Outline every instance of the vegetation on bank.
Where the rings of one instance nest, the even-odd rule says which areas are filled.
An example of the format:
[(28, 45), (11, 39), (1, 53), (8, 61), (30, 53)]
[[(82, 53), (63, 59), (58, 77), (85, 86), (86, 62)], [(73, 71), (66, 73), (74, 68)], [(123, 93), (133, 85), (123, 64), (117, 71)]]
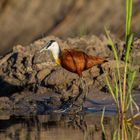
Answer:
[[(112, 137), (113, 137), (114, 140), (119, 140), (117, 139), (125, 140), (129, 139), (133, 140), (133, 135), (130, 136), (131, 129), (133, 129), (129, 126), (132, 125), (132, 120), (133, 120), (140, 115), (139, 110), (139, 108), (135, 102), (133, 98), (132, 93), (133, 85), (136, 74), (136, 72), (133, 68), (132, 64), (129, 60), (129, 56), (131, 52), (131, 48), (133, 43), (133, 38), (134, 34), (132, 33), (131, 32), (131, 25), (132, 9), (132, 5), (133, 1), (131, 0), (126, 0), (126, 15), (125, 34), (125, 52), (124, 61), (123, 74), (121, 73), (120, 68), (120, 63), (119, 54), (117, 54), (117, 49), (115, 44), (112, 38), (111, 37), (110, 32), (106, 29), (105, 29), (109, 44), (112, 48), (116, 62), (116, 64), (117, 68), (114, 70), (113, 77), (113, 82), (110, 81), (108, 76), (107, 78), (106, 76), (106, 81), (110, 92), (113, 98), (116, 103), (118, 110), (118, 124), (117, 128), (114, 132)], [(102, 123), (103, 123), (104, 110), (101, 121), (101, 122), (104, 134), (105, 134), (105, 130)], [(126, 113), (130, 114), (128, 118), (127, 116)]]

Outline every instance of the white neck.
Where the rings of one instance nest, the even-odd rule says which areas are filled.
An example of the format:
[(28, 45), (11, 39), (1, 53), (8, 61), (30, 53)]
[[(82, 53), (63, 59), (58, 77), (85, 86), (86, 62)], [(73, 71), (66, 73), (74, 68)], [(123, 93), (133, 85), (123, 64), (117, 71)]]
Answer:
[(57, 42), (55, 42), (51, 45), (53, 46), (51, 46), (47, 49), (50, 50), (52, 53), (55, 60), (58, 60), (59, 58), (60, 52), (60, 48)]

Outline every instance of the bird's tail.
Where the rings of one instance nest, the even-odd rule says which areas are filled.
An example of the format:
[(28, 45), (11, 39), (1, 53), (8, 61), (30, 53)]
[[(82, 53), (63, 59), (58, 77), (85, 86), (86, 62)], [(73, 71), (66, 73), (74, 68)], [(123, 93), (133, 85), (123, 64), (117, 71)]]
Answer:
[(108, 60), (107, 58), (99, 57), (93, 57), (92, 62), (93, 60), (94, 65), (99, 64), (101, 64), (109, 61)]
[(102, 64), (109, 61), (108, 60), (108, 59), (102, 57), (94, 56), (88, 56), (88, 61), (87, 62), (86, 69), (90, 68), (95, 65)]

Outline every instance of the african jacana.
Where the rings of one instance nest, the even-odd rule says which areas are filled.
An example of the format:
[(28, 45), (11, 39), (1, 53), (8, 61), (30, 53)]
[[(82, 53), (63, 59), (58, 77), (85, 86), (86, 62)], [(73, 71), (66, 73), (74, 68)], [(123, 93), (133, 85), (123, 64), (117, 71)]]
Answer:
[(46, 50), (50, 50), (51, 51), (56, 63), (60, 65), (65, 69), (71, 72), (76, 73), (80, 76), (78, 77), (82, 77), (82, 72), (94, 66), (94, 65), (101, 64), (107, 61), (105, 58), (103, 58), (95, 56), (88, 55), (84, 52), (79, 50), (73, 49), (65, 49), (61, 50), (58, 44), (55, 40), (50, 40), (47, 44), (46, 43), (44, 47), (43, 45), (43, 48), (39, 51), (42, 52)]

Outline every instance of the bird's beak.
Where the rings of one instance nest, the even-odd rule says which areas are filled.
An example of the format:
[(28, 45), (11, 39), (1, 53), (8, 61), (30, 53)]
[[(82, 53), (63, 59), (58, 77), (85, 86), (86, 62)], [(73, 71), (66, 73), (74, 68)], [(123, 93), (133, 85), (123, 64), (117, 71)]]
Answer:
[(46, 44), (41, 48), (40, 53), (41, 53), (46, 50), (47, 50), (48, 46), (48, 44)]
[(45, 50), (47, 49), (44, 47), (40, 50), (40, 54), (41, 53)]

